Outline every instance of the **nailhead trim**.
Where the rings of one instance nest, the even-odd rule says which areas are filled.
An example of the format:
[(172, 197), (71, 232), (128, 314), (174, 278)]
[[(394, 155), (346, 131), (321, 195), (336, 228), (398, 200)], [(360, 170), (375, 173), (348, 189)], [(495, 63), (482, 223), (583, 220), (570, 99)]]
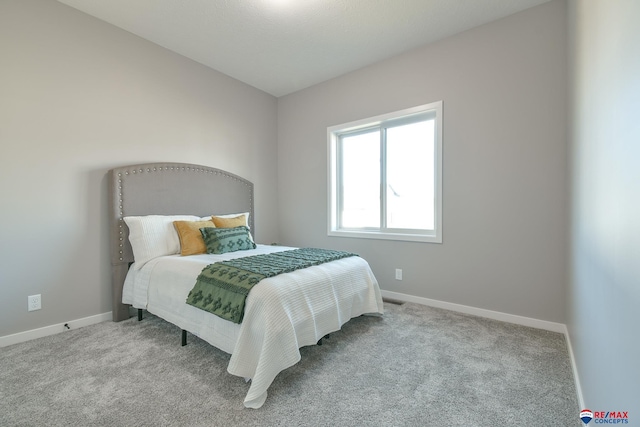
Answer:
[[(238, 179), (238, 177), (227, 174), (222, 171), (203, 168), (199, 167), (181, 166), (178, 167), (170, 166), (163, 167), (155, 167), (151, 168), (147, 167), (145, 172), (144, 168), (131, 169), (131, 174), (167, 171), (187, 171), (211, 173), (227, 178), (232, 179), (236, 182), (245, 180)], [(119, 223), (119, 260), (123, 262), (124, 238), (124, 233), (123, 224), (124, 220), (122, 187), (122, 172), (118, 172), (118, 185)], [(250, 209), (253, 213), (253, 195), (251, 191), (249, 202), (250, 202)], [(125, 170), (124, 172), (125, 176), (130, 174), (130, 170)], [(250, 187), (251, 184), (244, 182), (245, 187)]]

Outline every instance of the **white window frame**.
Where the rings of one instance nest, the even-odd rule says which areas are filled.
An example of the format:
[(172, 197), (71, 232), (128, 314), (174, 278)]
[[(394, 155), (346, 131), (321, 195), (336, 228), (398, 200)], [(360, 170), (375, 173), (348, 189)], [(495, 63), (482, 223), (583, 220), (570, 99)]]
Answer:
[[(328, 150), (328, 236), (409, 241), (437, 243), (442, 243), (442, 165), (443, 143), (442, 132), (443, 110), (443, 101), (435, 102), (369, 118), (334, 126), (327, 128)], [(434, 191), (435, 207), (434, 230), (421, 230), (347, 229), (340, 228), (338, 218), (340, 191), (338, 187), (339, 183), (338, 144), (340, 135), (377, 126), (382, 127), (387, 123), (418, 115), (424, 115), (435, 112), (434, 177)]]

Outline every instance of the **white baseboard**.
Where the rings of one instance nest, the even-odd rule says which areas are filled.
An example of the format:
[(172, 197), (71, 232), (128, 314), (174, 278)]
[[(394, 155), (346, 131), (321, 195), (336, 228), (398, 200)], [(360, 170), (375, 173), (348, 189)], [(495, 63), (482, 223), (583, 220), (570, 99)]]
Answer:
[(63, 332), (68, 329), (64, 325), (68, 325), (70, 329), (76, 329), (112, 319), (112, 312), (108, 312), (100, 314), (49, 326), (0, 337), (0, 348), (11, 345)]
[(382, 297), (402, 301), (411, 302), (434, 307), (478, 316), (531, 327), (566, 334), (566, 328), (564, 324), (546, 321), (479, 308), (436, 300), (420, 297), (389, 291), (381, 290)]
[(574, 354), (569, 333), (567, 328), (565, 326), (565, 331), (564, 333), (567, 343), (569, 355), (573, 373), (579, 407), (579, 411), (587, 407), (585, 404), (578, 372), (576, 361), (574, 357)]
[(578, 411), (585, 407), (580, 381), (569, 334), (565, 324), (552, 322), (489, 310), (431, 299), (420, 297), (389, 291), (381, 290), (382, 297), (403, 302), (411, 302), (424, 305), (478, 316), (506, 322), (564, 334), (567, 343), (569, 356), (572, 369), (579, 407)]

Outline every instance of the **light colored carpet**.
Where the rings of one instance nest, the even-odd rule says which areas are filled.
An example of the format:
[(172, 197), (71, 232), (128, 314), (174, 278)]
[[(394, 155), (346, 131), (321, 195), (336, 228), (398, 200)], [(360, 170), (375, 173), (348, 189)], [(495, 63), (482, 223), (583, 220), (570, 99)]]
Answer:
[(118, 323), (106, 322), (0, 349), (0, 426), (428, 426), (498, 426), (533, 425), (580, 426), (579, 411), (565, 338), (560, 334), (408, 303), (403, 305), (385, 304), (385, 317), (361, 317), (353, 319), (321, 345), (302, 348), (302, 361), (279, 374), (269, 390), (269, 396), (261, 410), (244, 409), (242, 402), (249, 386), (243, 380), (225, 372), (229, 356), (191, 335), (187, 347), (180, 347), (180, 329), (146, 313), (143, 322), (132, 319)]

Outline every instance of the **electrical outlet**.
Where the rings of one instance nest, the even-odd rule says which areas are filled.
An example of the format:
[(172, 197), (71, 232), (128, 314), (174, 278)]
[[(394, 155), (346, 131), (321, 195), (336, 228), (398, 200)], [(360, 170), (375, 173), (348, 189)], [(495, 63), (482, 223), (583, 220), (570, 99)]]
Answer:
[(28, 296), (28, 311), (33, 311), (42, 309), (41, 308), (41, 294), (36, 295)]
[(402, 269), (396, 269), (395, 272), (395, 276), (396, 280), (402, 280)]

